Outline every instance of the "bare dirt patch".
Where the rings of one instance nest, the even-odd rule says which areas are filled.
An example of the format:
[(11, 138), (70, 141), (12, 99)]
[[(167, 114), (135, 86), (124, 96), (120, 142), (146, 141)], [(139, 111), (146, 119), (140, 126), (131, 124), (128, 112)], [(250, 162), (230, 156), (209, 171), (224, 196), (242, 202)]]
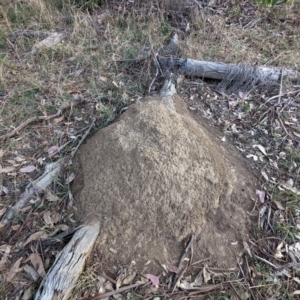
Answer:
[[(210, 138), (208, 132), (190, 116), (182, 99), (176, 96), (176, 113), (163, 105), (158, 99), (150, 98), (129, 108), (117, 122), (99, 131), (82, 147), (77, 159), (78, 174), (73, 189), (77, 202), (87, 215), (97, 213), (102, 223), (99, 241), (104, 260), (111, 267), (130, 263), (134, 260), (139, 271), (148, 270), (154, 271), (167, 260), (177, 262), (184, 246), (191, 234), (195, 234), (194, 253), (194, 260), (210, 258), (212, 263), (226, 267), (235, 265), (237, 256), (242, 247), (242, 241), (248, 239), (250, 224), (247, 213), (253, 204), (251, 200), (255, 191), (253, 175), (243, 166), (238, 157), (228, 155), (226, 148), (220, 147), (216, 141)], [(144, 266), (149, 259), (152, 264)]]

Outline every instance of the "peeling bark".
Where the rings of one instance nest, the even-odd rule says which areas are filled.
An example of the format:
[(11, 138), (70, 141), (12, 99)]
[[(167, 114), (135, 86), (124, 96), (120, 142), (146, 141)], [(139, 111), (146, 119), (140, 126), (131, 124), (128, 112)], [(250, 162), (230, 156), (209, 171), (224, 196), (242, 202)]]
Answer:
[(100, 224), (95, 218), (79, 229), (74, 235), (71, 240), (58, 256), (46, 276), (41, 283), (39, 288), (35, 296), (34, 300), (67, 300), (71, 295), (73, 289), (79, 277), (83, 270), (86, 261), (91, 253), (100, 229)]

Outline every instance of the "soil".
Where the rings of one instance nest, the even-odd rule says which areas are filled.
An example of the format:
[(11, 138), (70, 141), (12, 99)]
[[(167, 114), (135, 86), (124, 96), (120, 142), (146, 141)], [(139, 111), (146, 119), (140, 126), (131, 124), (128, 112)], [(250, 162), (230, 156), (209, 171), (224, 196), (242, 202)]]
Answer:
[(98, 242), (100, 246), (103, 264), (111, 270), (120, 266), (128, 266), (133, 260), (138, 271), (160, 273), (161, 265), (169, 260), (176, 265), (192, 233), (195, 237), (193, 247), (193, 261), (209, 258), (208, 263), (221, 267), (235, 267), (239, 252), (243, 249), (242, 242), (249, 239), (250, 221), (249, 214), (254, 204), (256, 179), (248, 165), (234, 147), (227, 142), (222, 144), (219, 132), (207, 126), (199, 116), (195, 120), (180, 97), (175, 94), (174, 99), (176, 111), (172, 110), (163, 104), (159, 97), (148, 98), (143, 101), (133, 105), (122, 115), (118, 121), (99, 131), (82, 146), (74, 162), (78, 172), (72, 189), (80, 212), (84, 212), (85, 218), (96, 214), (101, 222), (101, 230)]

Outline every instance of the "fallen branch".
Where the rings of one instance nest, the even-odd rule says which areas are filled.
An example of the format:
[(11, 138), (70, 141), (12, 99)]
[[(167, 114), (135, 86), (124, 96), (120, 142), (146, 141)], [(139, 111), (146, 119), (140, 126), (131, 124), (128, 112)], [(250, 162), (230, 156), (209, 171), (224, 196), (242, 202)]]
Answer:
[(45, 172), (37, 179), (26, 186), (25, 191), (21, 195), (18, 202), (12, 207), (8, 209), (1, 221), (2, 224), (8, 224), (14, 215), (22, 208), (33, 198), (45, 191), (53, 181), (59, 174), (62, 168), (64, 160), (62, 158), (56, 162), (48, 164), (45, 168)]
[[(174, 54), (178, 52), (179, 46), (179, 42), (177, 34), (174, 34), (169, 44), (163, 50), (158, 57), (159, 64), (164, 71), (175, 72), (176, 69), (182, 75), (221, 80), (220, 87), (225, 89), (229, 86), (233, 85), (236, 90), (239, 90), (240, 88), (249, 89), (259, 83), (263, 83), (268, 85), (280, 82), (282, 86), (282, 79), (287, 78), (292, 81), (298, 81), (300, 78), (300, 73), (296, 70), (279, 67), (253, 66), (244, 64), (228, 64), (220, 62), (215, 62), (201, 61), (190, 59), (178, 58), (174, 58)], [(170, 52), (166, 50), (171, 49)]]
[(10, 42), (14, 43), (19, 36), (25, 36), (31, 38), (40, 38), (44, 39), (51, 35), (53, 33), (49, 32), (32, 30), (16, 30), (18, 31), (14, 31), (9, 34), (8, 37), (7, 37)]
[[(190, 239), (180, 259), (178, 266), (178, 270), (180, 271), (182, 267), (183, 262), (188, 251), (191, 247), (193, 243), (194, 239), (194, 235), (191, 235)], [(180, 279), (180, 278), (183, 274), (182, 272), (180, 277), (179, 273), (175, 273), (174, 275), (173, 286), (172, 293), (174, 292), (177, 285)]]
[(71, 240), (58, 256), (46, 276), (41, 283), (39, 288), (35, 296), (34, 300), (67, 300), (71, 295), (73, 289), (84, 267), (86, 261), (90, 255), (100, 230), (100, 224), (95, 217), (87, 224), (81, 227), (74, 235)]
[(38, 49), (47, 48), (51, 48), (56, 45), (62, 42), (63, 40), (66, 36), (64, 33), (59, 33), (56, 32), (52, 33), (47, 37), (41, 41), (35, 44), (30, 52), (25, 54), (25, 57), (29, 57), (31, 55), (37, 54), (36, 53)]
[(64, 111), (72, 107), (78, 106), (79, 105), (85, 102), (85, 100), (77, 100), (79, 101), (69, 103), (62, 105), (60, 109), (54, 114), (49, 116), (38, 116), (30, 118), (25, 121), (15, 128), (15, 129), (8, 133), (4, 135), (0, 136), (0, 141), (5, 139), (10, 138), (16, 135), (22, 130), (29, 125), (36, 122), (42, 121), (46, 121), (51, 120), (58, 117), (62, 115)]
[(271, 81), (278, 82), (282, 76), (287, 78), (293, 81), (299, 80), (300, 74), (297, 70), (293, 70), (285, 68), (270, 67), (260, 66), (252, 66), (233, 64), (228, 64), (219, 62), (215, 62), (201, 61), (190, 59), (178, 58), (158, 57), (159, 62), (163, 66), (168, 66), (172, 65), (173, 68), (177, 68), (182, 75), (221, 80), (227, 79), (225, 77), (234, 72), (238, 73), (238, 71), (245, 72), (258, 77), (258, 79), (263, 79), (267, 81)]
[(111, 296), (121, 293), (134, 288), (142, 285), (144, 283), (136, 283), (131, 285), (125, 286), (116, 290), (111, 291), (103, 294), (97, 295), (91, 298), (88, 299), (90, 300), (95, 300), (102, 299), (106, 298), (106, 299)]
[(74, 157), (74, 156), (78, 150), (80, 146), (87, 137), (89, 134), (95, 123), (96, 119), (97, 118), (93, 118), (91, 123), (89, 127), (85, 133), (76, 147), (72, 152), (71, 156)]

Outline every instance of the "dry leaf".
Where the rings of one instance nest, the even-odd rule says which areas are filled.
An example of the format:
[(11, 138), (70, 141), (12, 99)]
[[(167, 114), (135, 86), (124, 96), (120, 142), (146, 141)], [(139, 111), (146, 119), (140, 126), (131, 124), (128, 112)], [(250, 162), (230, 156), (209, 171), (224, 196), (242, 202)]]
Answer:
[(17, 164), (14, 160), (7, 160), (5, 161), (11, 164), (15, 167), (20, 165), (21, 164)]
[(35, 169), (36, 171), (36, 167), (32, 165), (30, 165), (25, 167), (24, 167), (20, 169), (20, 172), (23, 173), (30, 173), (34, 171)]
[(53, 224), (55, 224), (59, 222), (61, 218), (59, 213), (55, 211), (54, 210), (51, 214)]
[(7, 280), (7, 281), (11, 282), (12, 280), (18, 272), (22, 271), (22, 268), (20, 268), (21, 260), (22, 262), (23, 257), (22, 257), (18, 259), (13, 265), (9, 271), (6, 278)]
[(49, 191), (47, 191), (45, 198), (50, 202), (54, 202), (59, 200), (59, 198), (51, 192)]
[(13, 159), (17, 162), (24, 162), (25, 160), (25, 158), (20, 157), (16, 157)]
[(54, 146), (50, 147), (47, 151), (50, 156), (52, 155), (56, 152), (58, 152), (56, 151), (60, 148), (57, 146)]
[(269, 181), (269, 179), (266, 173), (267, 172), (261, 171), (262, 176), (264, 177), (266, 181)]
[(25, 262), (31, 261), (32, 265), (39, 275), (40, 276), (43, 278), (46, 276), (46, 271), (45, 273), (44, 265), (39, 253), (32, 253), (26, 260)]
[(24, 265), (23, 269), (26, 273), (30, 275), (30, 277), (34, 280), (32, 281), (37, 281), (39, 279), (39, 275), (36, 270), (32, 267), (30, 265), (26, 264), (27, 265)]
[(207, 268), (203, 268), (203, 275), (204, 283), (208, 283), (209, 280), (211, 280), (211, 274), (205, 269)]
[(15, 170), (15, 167), (8, 167), (2, 168), (0, 165), (0, 174), (3, 173), (9, 173)]
[(62, 120), (63, 122), (64, 116), (62, 116), (57, 118), (56, 118), (53, 120), (55, 124), (57, 124), (61, 122)]
[(243, 101), (246, 97), (246, 94), (244, 92), (240, 91), (239, 90), (238, 95)]
[(300, 284), (300, 279), (297, 277), (293, 277), (292, 279), (299, 284)]
[(66, 182), (67, 184), (72, 182), (73, 181), (75, 177), (75, 173), (72, 173), (67, 177)]
[(99, 76), (99, 79), (104, 82), (107, 82), (109, 80), (105, 77), (101, 76)]
[(116, 287), (117, 291), (122, 285), (122, 282), (125, 276), (126, 275), (122, 273), (117, 277), (116, 282)]
[(51, 213), (50, 211), (46, 211), (43, 216), (44, 221), (46, 224), (51, 226), (52, 228), (53, 226), (53, 222), (51, 218)]
[(0, 195), (5, 195), (3, 194), (7, 195), (8, 194), (8, 190), (5, 186), (1, 185), (0, 186)]
[(184, 280), (177, 284), (177, 288), (178, 287), (184, 290), (189, 290), (193, 288), (194, 288), (194, 284), (192, 283), (190, 283)]
[(277, 259), (281, 259), (280, 258), (284, 257), (284, 256), (281, 251), (282, 248), (284, 244), (282, 241), (278, 246), (277, 246), (275, 255), (273, 256)]
[(172, 264), (171, 262), (167, 261), (166, 262), (166, 266), (167, 270), (173, 273), (178, 273), (179, 271), (178, 267)]
[(4, 244), (0, 246), (0, 252), (3, 253), (7, 253), (8, 254), (10, 252), (11, 248), (11, 246), (6, 244)]
[(264, 203), (265, 199), (265, 191), (256, 190), (256, 196), (257, 194), (261, 203)]
[(122, 283), (123, 285), (127, 285), (131, 283), (132, 283), (136, 276), (136, 272), (133, 272), (133, 273), (123, 279)]
[(252, 154), (249, 154), (245, 157), (249, 158), (253, 158), (254, 161), (257, 161), (258, 159), (258, 157), (257, 156)]
[(11, 228), (12, 230), (16, 231), (22, 226), (19, 224), (15, 224), (17, 225), (12, 225)]
[(28, 243), (29, 243), (36, 240), (43, 239), (45, 239), (49, 236), (43, 231), (40, 231), (33, 233), (26, 241), (24, 244), (25, 247)]
[(5, 270), (6, 266), (6, 265), (8, 262), (8, 257), (11, 250), (11, 246), (10, 246), (6, 244), (0, 246), (0, 252), (3, 254), (0, 261), (0, 272), (4, 270)]
[(32, 299), (33, 292), (34, 292), (32, 287), (29, 287), (24, 293), (22, 299), (23, 300), (27, 300)]
[(294, 295), (300, 295), (300, 290), (297, 290), (292, 293)]
[(253, 148), (257, 147), (266, 157), (267, 155), (265, 148), (261, 145), (257, 144), (259, 145), (253, 145)]
[(159, 277), (156, 276), (152, 274), (143, 274), (143, 276), (150, 280), (154, 286), (158, 286), (159, 284)]
[(276, 205), (279, 210), (285, 210), (281, 203), (279, 201), (273, 200), (273, 201)]

